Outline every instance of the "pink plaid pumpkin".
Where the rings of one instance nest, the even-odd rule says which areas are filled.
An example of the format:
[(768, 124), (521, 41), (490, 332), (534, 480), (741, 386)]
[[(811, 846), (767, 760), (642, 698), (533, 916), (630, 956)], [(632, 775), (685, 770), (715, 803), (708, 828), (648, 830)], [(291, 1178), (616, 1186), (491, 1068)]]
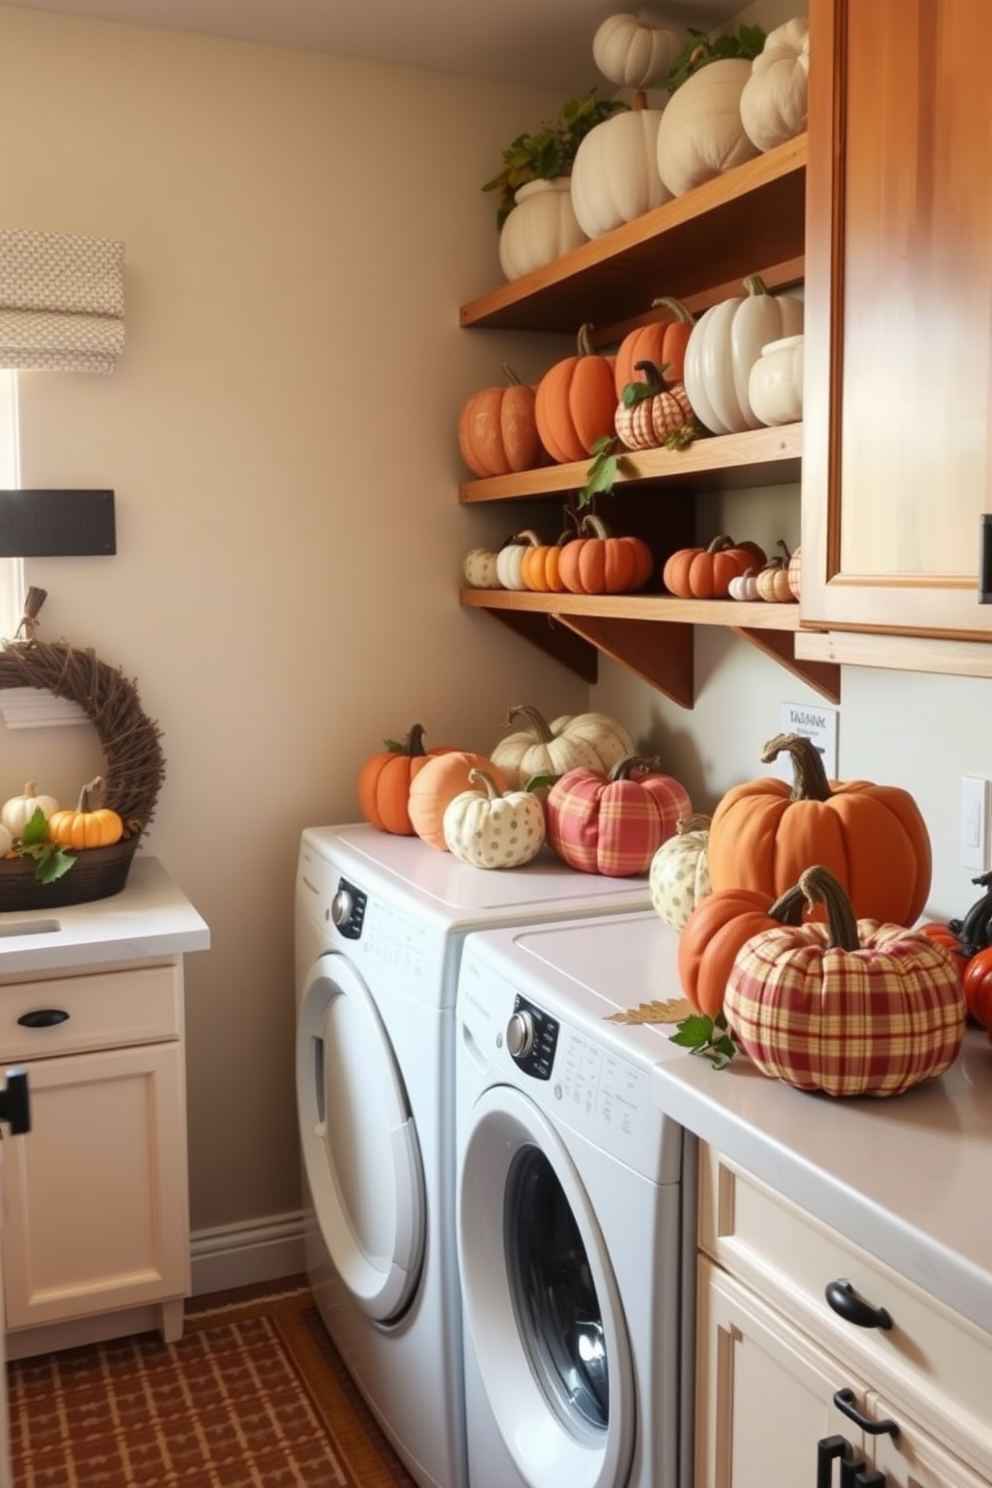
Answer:
[(647, 874), (657, 848), (676, 832), (678, 820), (693, 810), (688, 793), (678, 781), (662, 772), (659, 760), (632, 755), (618, 762), (610, 772), (581, 767), (564, 772), (550, 789), (546, 803), (547, 839), (560, 859), (580, 871), (618, 877)]
[(825, 903), (828, 923), (810, 922), (762, 931), (743, 944), (731, 969), (723, 1008), (736, 1041), (763, 1073), (802, 1090), (820, 1090), (832, 1096), (891, 1096), (943, 1073), (958, 1055), (965, 1031), (966, 1006), (959, 976), (948, 950), (922, 933), (872, 920), (856, 921), (844, 890), (824, 867), (812, 867), (799, 880), (810, 907)]

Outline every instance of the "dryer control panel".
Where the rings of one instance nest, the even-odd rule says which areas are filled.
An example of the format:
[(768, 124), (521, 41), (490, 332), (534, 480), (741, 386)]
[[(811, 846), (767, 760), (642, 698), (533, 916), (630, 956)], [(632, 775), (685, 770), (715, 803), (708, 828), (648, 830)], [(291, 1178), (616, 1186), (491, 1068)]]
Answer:
[(559, 1034), (559, 1023), (518, 994), (515, 998), (513, 1011), (508, 1021), (505, 1036), (507, 1049), (517, 1066), (525, 1073), (539, 1079), (546, 1080), (550, 1078)]
[(347, 939), (357, 940), (361, 937), (367, 900), (367, 895), (342, 877), (339, 882), (331, 904), (331, 919), (340, 934)]

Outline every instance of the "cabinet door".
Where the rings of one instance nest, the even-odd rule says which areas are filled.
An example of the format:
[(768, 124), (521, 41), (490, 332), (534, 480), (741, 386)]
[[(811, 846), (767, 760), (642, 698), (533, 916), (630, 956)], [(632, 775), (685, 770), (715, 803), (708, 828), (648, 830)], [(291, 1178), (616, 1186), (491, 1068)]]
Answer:
[(830, 1436), (843, 1435), (861, 1455), (865, 1447), (857, 1427), (840, 1413), (833, 1404), (833, 1394), (844, 1386), (864, 1391), (860, 1383), (771, 1308), (706, 1259), (700, 1257), (697, 1324), (695, 1488), (754, 1488), (757, 1484), (796, 1485), (815, 1483), (818, 1441)]
[(992, 605), (978, 603), (981, 515), (992, 508), (992, 371), (989, 309), (992, 293), (992, 96), (987, 63), (992, 53), (992, 5), (971, 0), (810, 0), (811, 67), (807, 201), (805, 423), (802, 511), (802, 619), (834, 627), (965, 638), (992, 633)]
[(992, 1457), (984, 1465), (986, 1472), (978, 1475), (931, 1436), (917, 1427), (883, 1397), (872, 1394), (868, 1413), (876, 1420), (895, 1419), (900, 1428), (897, 1436), (882, 1435), (874, 1438), (869, 1448), (874, 1468), (885, 1475), (886, 1488), (988, 1488), (992, 1471)]
[(184, 1086), (181, 1046), (176, 1042), (35, 1061), (28, 1066), (32, 1107), (32, 1129), (24, 1138), (6, 1145), (3, 1178), (4, 1214), (4, 1288), (8, 1329), (62, 1321), (183, 1295), (189, 1291), (188, 1212)]

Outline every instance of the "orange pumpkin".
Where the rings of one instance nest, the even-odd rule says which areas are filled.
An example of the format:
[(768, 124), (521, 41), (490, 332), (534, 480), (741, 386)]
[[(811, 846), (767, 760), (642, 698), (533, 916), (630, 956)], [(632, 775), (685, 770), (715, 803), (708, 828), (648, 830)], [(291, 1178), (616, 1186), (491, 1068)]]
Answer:
[(566, 517), (572, 521), (572, 528), (563, 532), (555, 544), (530, 548), (525, 552), (521, 561), (521, 579), (528, 590), (539, 592), (564, 592), (566, 587), (560, 575), (561, 556), (565, 545), (578, 534), (578, 523), (570, 511), (566, 511)]
[(415, 835), (408, 811), (408, 801), (412, 781), (429, 760), (439, 755), (451, 752), (454, 746), (443, 746), (427, 752), (424, 747), (424, 730), (422, 725), (415, 723), (402, 743), (387, 741), (386, 749), (371, 756), (362, 766), (358, 780), (358, 797), (361, 814), (368, 822), (379, 830), (398, 835)]
[(904, 789), (861, 781), (828, 781), (819, 752), (807, 737), (783, 733), (768, 741), (760, 757), (767, 765), (785, 750), (792, 756), (793, 782), (773, 777), (760, 778), (733, 788), (724, 795), (713, 814), (707, 848), (713, 891), (742, 887), (776, 897), (796, 883), (810, 864), (822, 865), (838, 880), (851, 901), (856, 916), (901, 925), (913, 925), (925, 905), (931, 882), (931, 849), (927, 827), (912, 795)]
[(731, 580), (745, 574), (748, 570), (765, 564), (768, 555), (756, 544), (747, 542), (737, 544), (728, 536), (722, 535), (713, 539), (707, 548), (689, 548), (677, 550), (665, 562), (662, 574), (663, 583), (670, 592), (678, 597), (706, 599), (728, 597)]
[(458, 442), (462, 458), (472, 473), (481, 478), (495, 477), (535, 468), (540, 464), (543, 452), (535, 421), (535, 389), (521, 383), (510, 367), (503, 367), (508, 384), (504, 387), (487, 387), (471, 395), (462, 408), (458, 428)]
[(670, 383), (682, 383), (684, 376), (685, 351), (695, 323), (692, 314), (682, 302), (671, 298), (655, 300), (655, 306), (663, 306), (676, 318), (640, 326), (629, 332), (621, 341), (617, 350), (614, 371), (615, 398), (618, 403), (622, 400), (624, 387), (637, 381), (635, 370), (637, 361), (647, 361), (658, 367), (667, 366), (666, 377)]
[(562, 547), (558, 573), (564, 587), (568, 592), (593, 594), (633, 592), (644, 587), (651, 575), (654, 561), (650, 546), (640, 538), (629, 536), (612, 536), (599, 518), (587, 513), (579, 526), (580, 535)]
[(966, 961), (962, 977), (962, 985), (969, 1013), (985, 1028), (992, 1033), (992, 948), (984, 947)]
[(115, 810), (96, 805), (97, 799), (103, 796), (104, 778), (99, 775), (81, 789), (76, 810), (57, 810), (48, 819), (48, 836), (52, 842), (77, 850), (110, 846), (120, 841), (124, 833), (124, 822)]
[(711, 893), (696, 904), (681, 931), (678, 948), (678, 969), (683, 992), (693, 1010), (715, 1019), (722, 1010), (725, 990), (731, 969), (740, 949), (751, 936), (774, 926), (800, 922), (804, 902), (801, 892), (795, 887), (776, 901), (762, 890), (728, 889)]
[(458, 795), (476, 788), (469, 778), (471, 770), (481, 770), (491, 777), (497, 793), (504, 794), (511, 788), (503, 772), (488, 756), (468, 751), (453, 750), (436, 756), (423, 765), (411, 782), (408, 803), (409, 818), (414, 832), (426, 842), (440, 851), (448, 851), (443, 828), (443, 819), (446, 806)]
[(538, 383), (535, 400), (535, 419), (539, 439), (554, 461), (566, 463), (587, 459), (594, 443), (603, 436), (613, 434), (616, 399), (614, 384), (614, 357), (601, 355), (593, 350), (589, 337), (590, 326), (584, 325), (579, 332), (577, 354), (557, 362)]

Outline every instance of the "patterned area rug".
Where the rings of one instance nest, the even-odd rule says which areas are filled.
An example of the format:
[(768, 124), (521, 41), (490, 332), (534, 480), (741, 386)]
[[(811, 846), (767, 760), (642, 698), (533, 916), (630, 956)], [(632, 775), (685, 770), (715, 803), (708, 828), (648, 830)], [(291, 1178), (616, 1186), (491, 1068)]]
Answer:
[(304, 1278), (277, 1291), (254, 1289), (191, 1301), (183, 1338), (169, 1346), (151, 1333), (13, 1362), (7, 1365), (14, 1488), (326, 1488), (415, 1488), (350, 1379), (326, 1333)]

